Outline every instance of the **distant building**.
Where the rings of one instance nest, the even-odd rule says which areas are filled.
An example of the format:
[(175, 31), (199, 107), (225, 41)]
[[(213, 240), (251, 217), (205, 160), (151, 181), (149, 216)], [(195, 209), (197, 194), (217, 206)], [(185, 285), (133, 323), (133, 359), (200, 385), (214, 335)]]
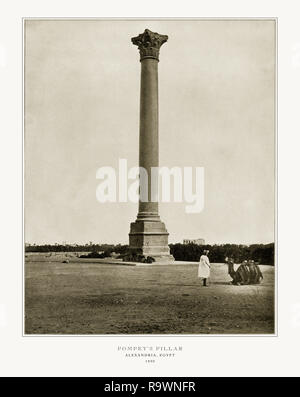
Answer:
[(197, 239), (185, 239), (183, 240), (183, 244), (190, 244), (203, 245), (205, 244), (205, 240), (201, 238)]

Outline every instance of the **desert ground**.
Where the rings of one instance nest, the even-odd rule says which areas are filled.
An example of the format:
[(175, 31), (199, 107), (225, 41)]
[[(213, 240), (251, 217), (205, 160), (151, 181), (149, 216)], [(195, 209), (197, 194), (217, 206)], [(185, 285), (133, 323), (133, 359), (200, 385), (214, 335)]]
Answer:
[(74, 334), (206, 334), (274, 334), (274, 266), (261, 266), (264, 278), (261, 285), (235, 286), (230, 284), (231, 279), (227, 272), (227, 265), (218, 263), (212, 264), (211, 280), (208, 287), (202, 287), (197, 275), (198, 264), (188, 264), (131, 266), (122, 264), (111, 264), (86, 260), (77, 260), (71, 257), (69, 263), (62, 263), (60, 256), (42, 255), (26, 255), (25, 266), (25, 334), (53, 334), (57, 335)]

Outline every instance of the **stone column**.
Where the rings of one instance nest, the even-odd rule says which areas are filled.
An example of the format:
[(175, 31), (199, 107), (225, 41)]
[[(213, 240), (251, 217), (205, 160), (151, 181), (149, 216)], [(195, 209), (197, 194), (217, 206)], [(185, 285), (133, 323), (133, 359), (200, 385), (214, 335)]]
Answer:
[[(154, 257), (156, 261), (175, 260), (170, 254), (168, 243), (168, 233), (164, 224), (160, 221), (157, 198), (158, 194), (158, 181), (151, 178), (151, 168), (159, 166), (159, 146), (158, 123), (158, 72), (159, 52), (161, 45), (168, 41), (168, 36), (152, 32), (147, 29), (143, 33), (136, 37), (132, 38), (132, 43), (138, 47), (140, 53), (141, 69), (140, 108), (139, 160), (139, 166), (144, 168), (147, 172), (147, 177), (145, 180), (144, 175), (140, 174), (140, 191), (139, 209), (136, 222), (131, 223), (129, 238), (129, 248), (145, 256), (149, 256)], [(146, 199), (140, 192), (148, 192)]]

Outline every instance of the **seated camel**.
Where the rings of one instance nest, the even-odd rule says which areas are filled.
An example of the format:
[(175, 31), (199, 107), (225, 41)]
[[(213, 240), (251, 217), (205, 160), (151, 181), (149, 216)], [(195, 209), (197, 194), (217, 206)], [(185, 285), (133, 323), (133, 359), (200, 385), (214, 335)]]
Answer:
[(247, 261), (243, 261), (236, 271), (234, 269), (234, 262), (232, 258), (226, 258), (224, 262), (227, 262), (228, 268), (228, 273), (232, 278), (232, 284), (237, 285), (241, 285), (258, 284), (263, 280), (263, 276), (259, 267), (257, 263), (252, 260)]

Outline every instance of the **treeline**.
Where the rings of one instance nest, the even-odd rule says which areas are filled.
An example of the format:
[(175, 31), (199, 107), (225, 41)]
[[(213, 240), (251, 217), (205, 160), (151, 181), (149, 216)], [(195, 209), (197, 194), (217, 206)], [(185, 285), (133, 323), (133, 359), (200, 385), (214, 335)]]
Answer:
[(38, 252), (42, 253), (57, 252), (114, 252), (122, 254), (126, 252), (128, 248), (128, 245), (124, 245), (118, 244), (119, 245), (107, 244), (88, 244), (82, 245), (78, 244), (74, 245), (62, 244), (52, 244), (54, 245), (49, 244), (39, 245), (34, 244), (25, 246), (25, 252)]
[[(209, 250), (209, 258), (211, 262), (224, 262), (224, 257), (229, 256), (234, 258), (235, 263), (240, 263), (244, 260), (249, 260), (251, 259), (261, 264), (270, 265), (274, 265), (274, 243), (267, 244), (239, 245), (234, 244), (214, 245), (208, 245), (184, 244), (179, 243), (175, 244), (170, 244), (170, 253), (174, 256), (175, 260), (190, 261), (198, 261), (204, 250)], [(117, 254), (125, 255), (128, 251), (128, 245), (98, 244), (72, 245), (55, 244), (53, 245), (48, 244), (44, 245), (29, 245), (25, 247), (25, 252), (79, 252), (98, 253), (103, 252), (105, 256), (109, 256), (114, 252)]]
[(228, 244), (220, 245), (203, 245), (189, 244), (185, 245), (180, 243), (175, 244), (170, 244), (170, 251), (176, 260), (189, 261), (198, 261), (204, 250), (209, 250), (209, 258), (211, 262), (224, 262), (225, 256), (233, 257), (235, 263), (240, 263), (244, 260), (253, 260), (261, 264), (270, 265), (274, 265), (274, 243), (266, 244), (255, 244), (247, 246), (245, 245)]

